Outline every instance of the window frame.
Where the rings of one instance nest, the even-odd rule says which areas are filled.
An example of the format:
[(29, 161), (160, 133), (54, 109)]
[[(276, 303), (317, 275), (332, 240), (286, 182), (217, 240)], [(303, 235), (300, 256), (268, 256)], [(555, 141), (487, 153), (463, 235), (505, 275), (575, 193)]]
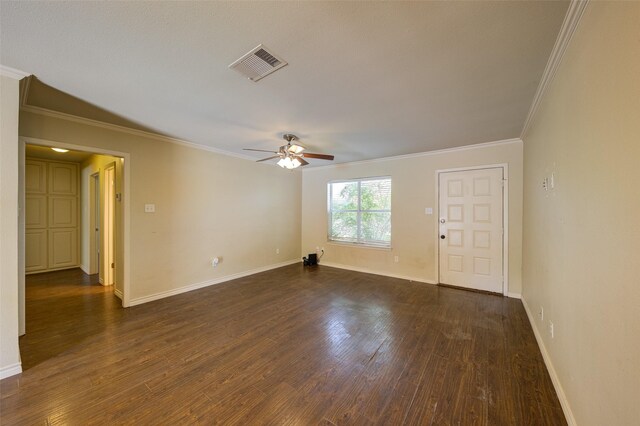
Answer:
[[(361, 222), (362, 213), (388, 213), (392, 219), (392, 200), (393, 192), (392, 187), (393, 183), (392, 176), (387, 176), (380, 176), (360, 178), (344, 179), (332, 180), (327, 183), (327, 240), (329, 243), (361, 247), (384, 249), (391, 249), (391, 245), (393, 237), (392, 226), (393, 221), (390, 218), (390, 230), (391, 236), (388, 243), (365, 240), (360, 237), (362, 228), (362, 220)], [(338, 212), (356, 213), (356, 219), (357, 223), (355, 240), (334, 238), (331, 234), (334, 213), (332, 206), (333, 185), (339, 183), (352, 183), (356, 181), (358, 186), (357, 197), (357, 209), (350, 209), (338, 210)], [(390, 196), (390, 209), (362, 210), (361, 205), (362, 201), (361, 196), (361, 186), (364, 181), (389, 180)]]

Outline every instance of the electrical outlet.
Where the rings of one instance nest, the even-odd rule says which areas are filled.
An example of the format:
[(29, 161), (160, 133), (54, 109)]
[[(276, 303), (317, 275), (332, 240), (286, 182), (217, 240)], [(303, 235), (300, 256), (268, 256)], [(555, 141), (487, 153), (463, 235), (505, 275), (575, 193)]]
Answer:
[(545, 191), (547, 191), (549, 188), (549, 180), (546, 176), (542, 181), (542, 186)]
[(544, 309), (541, 305), (538, 313), (539, 317), (539, 320), (542, 321), (544, 320)]
[(220, 261), (221, 260), (217, 257), (215, 257), (213, 258), (211, 263), (213, 268), (216, 268), (218, 265)]
[(280, 249), (278, 248), (276, 248), (276, 254), (280, 254)]
[(320, 247), (318, 246), (316, 246), (316, 253), (319, 253), (320, 251)]
[(549, 333), (551, 338), (553, 339), (554, 337), (554, 325), (552, 321), (549, 321)]
[(399, 263), (399, 256), (395, 255), (397, 256), (394, 256), (394, 261), (395, 263)]

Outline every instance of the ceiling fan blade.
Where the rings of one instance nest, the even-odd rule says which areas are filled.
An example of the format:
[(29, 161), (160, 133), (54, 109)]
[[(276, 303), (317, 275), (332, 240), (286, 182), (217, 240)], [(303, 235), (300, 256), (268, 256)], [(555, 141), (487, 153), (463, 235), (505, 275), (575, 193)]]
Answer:
[(281, 158), (279, 157), (281, 156), (277, 155), (275, 156), (274, 156), (258, 160), (255, 162), (261, 162), (277, 158)]
[(243, 150), (251, 151), (264, 152), (272, 153), (277, 154), (278, 152), (270, 150), (254, 149), (250, 149), (244, 148)]
[(331, 155), (324, 154), (306, 153), (302, 153), (302, 156), (308, 158), (313, 158), (327, 160), (333, 160), (335, 156)]
[(298, 157), (298, 160), (301, 164), (301, 166), (305, 166), (306, 165), (310, 163), (308, 162), (302, 158), (300, 157)]

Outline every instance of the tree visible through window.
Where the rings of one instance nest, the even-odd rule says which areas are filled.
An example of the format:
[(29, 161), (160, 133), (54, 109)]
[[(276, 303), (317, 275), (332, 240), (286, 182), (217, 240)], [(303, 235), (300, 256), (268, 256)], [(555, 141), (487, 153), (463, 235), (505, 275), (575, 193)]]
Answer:
[(391, 178), (386, 177), (382, 178), (371, 178), (328, 183), (329, 240), (379, 246), (390, 246), (391, 236)]

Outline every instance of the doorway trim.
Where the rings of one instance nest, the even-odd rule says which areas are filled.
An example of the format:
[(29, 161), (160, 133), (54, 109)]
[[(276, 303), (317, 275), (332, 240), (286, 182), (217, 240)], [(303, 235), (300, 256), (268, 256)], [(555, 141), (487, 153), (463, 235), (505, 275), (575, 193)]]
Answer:
[(89, 229), (91, 234), (89, 239), (91, 250), (89, 259), (89, 274), (100, 273), (100, 246), (101, 240), (98, 235), (101, 231), (100, 208), (101, 203), (100, 196), (100, 172), (98, 171), (89, 176), (90, 195), (89, 200), (90, 211), (89, 218)]
[[(104, 191), (102, 200), (103, 204), (102, 236), (101, 240), (103, 269), (103, 285), (109, 286), (115, 284), (115, 271), (114, 267), (115, 263), (115, 245), (116, 237), (114, 232), (114, 228), (116, 223), (115, 216), (115, 212), (116, 194), (115, 190), (116, 172), (116, 162), (111, 162), (105, 166), (103, 171), (104, 177)], [(113, 179), (113, 184), (109, 179)]]
[(439, 234), (440, 196), (440, 174), (449, 172), (470, 171), (485, 169), (500, 168), (503, 170), (503, 267), (503, 285), (502, 294), (509, 297), (509, 278), (508, 274), (509, 270), (508, 265), (509, 261), (508, 252), (508, 248), (509, 234), (508, 230), (509, 192), (509, 186), (508, 163), (500, 163), (487, 165), (462, 167), (458, 168), (438, 169), (435, 172), (435, 206), (434, 234), (436, 243), (435, 246), (435, 273), (436, 283), (440, 285), (440, 244), (438, 236)]
[[(123, 284), (122, 307), (130, 307), (131, 290), (130, 288), (131, 282), (131, 246), (130, 242), (131, 220), (131, 201), (130, 203), (131, 169), (130, 154), (123, 152), (95, 147), (87, 145), (77, 145), (64, 142), (29, 137), (19, 136), (20, 149), (24, 150), (26, 144), (44, 146), (55, 146), (72, 150), (115, 156), (120, 157), (124, 159), (123, 170), (124, 177), (123, 188), (123, 201), (124, 205), (123, 212), (123, 247), (124, 251), (123, 260)], [(24, 259), (25, 252), (18, 254)], [(18, 273), (24, 275), (25, 271), (23, 270)], [(24, 215), (24, 211), (19, 214)], [(24, 235), (20, 238), (24, 239)], [(24, 230), (19, 231), (24, 233)]]

